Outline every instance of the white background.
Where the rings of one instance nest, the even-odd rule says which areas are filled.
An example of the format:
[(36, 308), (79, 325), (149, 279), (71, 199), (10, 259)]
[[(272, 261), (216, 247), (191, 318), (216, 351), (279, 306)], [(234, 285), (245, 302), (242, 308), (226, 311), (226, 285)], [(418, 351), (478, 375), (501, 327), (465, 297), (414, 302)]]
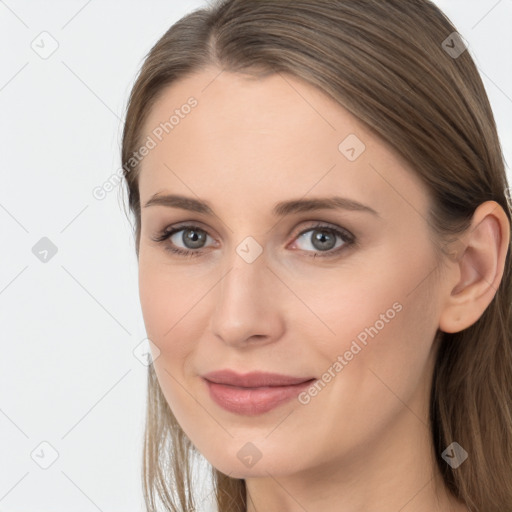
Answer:
[[(115, 2), (111, 0), (33, 1), (0, 0), (0, 141), (0, 228), (1, 232), (0, 299), (1, 354), (0, 361), (0, 512), (142, 511), (140, 475), (147, 369), (132, 353), (145, 335), (138, 299), (137, 267), (131, 226), (127, 220), (120, 186), (101, 201), (94, 198), (91, 191), (119, 169), (122, 121), (130, 88), (146, 53), (164, 32), (184, 14), (206, 3), (198, 0), (134, 1)], [(436, 3), (447, 13), (467, 42), (481, 72), (493, 106), (507, 162), (512, 162), (512, 61), (511, 0), (441, 0)], [(58, 49), (47, 59), (42, 59), (30, 45), (44, 30), (58, 42)], [(59, 251), (45, 264), (32, 253), (32, 248), (42, 237), (48, 237)], [(58, 459), (46, 470), (34, 461), (49, 462), (53, 450), (41, 442), (48, 442), (58, 454)]]

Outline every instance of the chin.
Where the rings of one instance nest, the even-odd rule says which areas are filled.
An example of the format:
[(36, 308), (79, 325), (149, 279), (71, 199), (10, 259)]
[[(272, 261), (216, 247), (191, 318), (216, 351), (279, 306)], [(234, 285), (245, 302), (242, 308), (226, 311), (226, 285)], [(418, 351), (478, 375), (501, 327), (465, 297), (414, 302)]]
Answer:
[[(216, 469), (229, 477), (243, 479), (247, 478), (268, 477), (270, 475), (277, 477), (286, 475), (297, 472), (299, 470), (296, 457), (290, 456), (290, 460), (286, 460), (281, 454), (278, 455), (274, 449), (268, 448), (270, 454), (257, 453), (255, 448), (251, 447), (250, 443), (244, 444), (241, 448), (236, 450), (231, 457), (226, 457), (226, 452), (224, 451), (221, 457), (207, 457), (208, 462)], [(249, 457), (251, 452), (253, 453), (253, 460), (243, 460)]]

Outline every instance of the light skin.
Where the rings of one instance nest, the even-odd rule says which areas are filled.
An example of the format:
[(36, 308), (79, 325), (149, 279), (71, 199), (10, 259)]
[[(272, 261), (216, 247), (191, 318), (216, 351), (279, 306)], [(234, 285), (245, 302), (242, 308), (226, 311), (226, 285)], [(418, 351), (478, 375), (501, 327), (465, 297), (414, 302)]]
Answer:
[[(143, 159), (139, 184), (142, 209), (139, 261), (140, 300), (147, 334), (153, 343), (154, 367), (167, 402), (187, 436), (212, 465), (227, 475), (247, 480), (248, 511), (400, 512), (467, 511), (445, 489), (431, 454), (428, 407), (434, 353), (433, 342), (438, 329), (454, 333), (475, 323), (493, 298), (502, 277), (510, 227), (504, 211), (496, 202), (486, 202), (476, 210), (470, 230), (454, 245), (459, 253), (439, 265), (431, 232), (426, 221), (430, 200), (425, 188), (405, 161), (340, 105), (314, 87), (291, 76), (277, 74), (258, 80), (210, 67), (171, 85), (151, 110), (144, 127), (143, 138), (194, 95), (199, 104)], [(211, 400), (200, 375), (227, 367), (242, 373), (256, 370), (320, 378), (366, 327), (373, 326), (396, 302), (402, 306), (330, 382), (305, 405), (294, 399), (262, 415), (247, 417), (224, 410)], [(273, 206), (280, 201), (336, 196), (360, 202), (376, 211), (324, 209), (274, 217)], [(173, 193), (208, 202), (215, 214), (198, 213), (157, 204), (143, 207), (154, 195)], [(153, 240), (163, 229), (177, 225), (194, 224), (207, 235), (202, 246), (183, 242), (182, 231), (162, 243)], [(357, 240), (352, 246), (332, 231), (326, 231), (333, 248), (326, 249), (312, 238), (317, 223), (350, 232)], [(354, 162), (348, 159), (338, 146), (351, 133), (367, 146)], [(241, 257), (236, 248), (251, 236), (263, 251), (251, 264)], [(253, 443), (262, 457), (250, 468), (236, 456), (246, 443)], [(203, 253), (190, 259), (164, 250), (173, 246)]]

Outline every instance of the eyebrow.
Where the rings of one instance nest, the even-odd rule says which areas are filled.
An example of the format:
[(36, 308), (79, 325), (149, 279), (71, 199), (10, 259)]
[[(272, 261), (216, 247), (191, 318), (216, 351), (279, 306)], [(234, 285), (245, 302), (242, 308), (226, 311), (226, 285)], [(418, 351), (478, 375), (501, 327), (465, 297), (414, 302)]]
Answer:
[[(282, 217), (296, 213), (306, 212), (324, 209), (342, 209), (352, 211), (360, 211), (370, 213), (376, 216), (380, 217), (379, 213), (370, 207), (359, 202), (351, 199), (338, 196), (331, 197), (304, 199), (298, 199), (283, 201), (276, 204), (272, 210), (273, 216)], [(144, 208), (156, 205), (177, 208), (198, 213), (209, 215), (216, 215), (208, 202), (184, 196), (173, 194), (155, 194), (145, 203)]]

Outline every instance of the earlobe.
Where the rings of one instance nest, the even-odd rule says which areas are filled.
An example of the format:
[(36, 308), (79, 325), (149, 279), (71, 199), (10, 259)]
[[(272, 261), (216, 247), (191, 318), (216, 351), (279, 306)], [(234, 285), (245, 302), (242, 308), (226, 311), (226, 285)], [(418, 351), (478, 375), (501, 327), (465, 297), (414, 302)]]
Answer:
[(454, 263), (451, 273), (454, 277), (453, 281), (448, 283), (446, 300), (440, 318), (439, 330), (450, 333), (458, 332), (474, 324), (482, 315), (495, 296), (503, 275), (505, 261), (510, 241), (510, 222), (503, 208), (494, 201), (487, 201), (479, 206), (475, 211), (471, 225), (460, 239), (464, 247), (458, 261)]

